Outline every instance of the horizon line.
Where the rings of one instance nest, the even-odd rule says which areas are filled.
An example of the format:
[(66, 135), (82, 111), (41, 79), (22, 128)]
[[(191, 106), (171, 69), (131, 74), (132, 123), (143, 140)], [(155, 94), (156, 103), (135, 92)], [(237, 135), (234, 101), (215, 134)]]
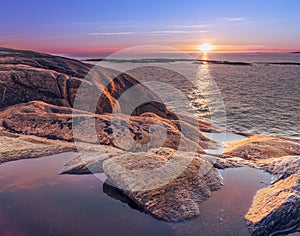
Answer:
[[(116, 53), (125, 49), (127, 48), (116, 49), (106, 50), (99, 50), (91, 51), (90, 49), (86, 50), (77, 50), (72, 51), (66, 50), (58, 50), (36, 49), (32, 48), (14, 47), (7, 47), (0, 45), (0, 48), (4, 48), (18, 50), (31, 51), (57, 55), (67, 56), (71, 56), (96, 55), (108, 55)], [(264, 53), (291, 53), (300, 52), (300, 48), (299, 50), (295, 49), (261, 49), (248, 49), (246, 50), (214, 50), (208, 53), (208, 55), (211, 54), (226, 54), (235, 53), (239, 54)], [(198, 50), (186, 50), (174, 47), (174, 48), (185, 53), (192, 54), (204, 54)], [(151, 54), (151, 52), (133, 52), (136, 54)], [(163, 52), (159, 52), (162, 54), (166, 53), (167, 54), (175, 54), (177, 53)], [(126, 47), (129, 48), (131, 47)]]

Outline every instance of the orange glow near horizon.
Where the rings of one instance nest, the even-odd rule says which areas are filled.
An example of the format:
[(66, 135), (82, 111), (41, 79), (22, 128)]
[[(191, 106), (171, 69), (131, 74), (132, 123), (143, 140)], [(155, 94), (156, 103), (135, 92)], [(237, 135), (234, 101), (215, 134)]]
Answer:
[[(172, 45), (164, 45), (166, 46), (173, 47), (178, 49), (187, 53), (199, 53), (200, 50), (203, 53), (263, 53), (267, 52), (268, 53), (287, 52), (300, 51), (300, 48), (289, 48), (277, 47), (279, 48), (263, 45), (253, 44), (249, 45), (245, 44), (224, 44), (215, 42), (215, 43), (204, 43), (200, 45), (195, 43), (190, 44)], [(45, 45), (36, 44), (21, 41), (23, 42), (7, 44), (1, 46), (9, 48), (29, 50), (46, 53), (62, 55), (82, 54), (91, 55), (91, 56), (99, 54), (111, 54), (119, 51), (133, 46), (134, 45), (107, 45), (99, 47), (100, 46), (85, 46), (85, 47), (81, 45), (77, 46), (76, 44), (72, 45), (56, 45), (50, 48)], [(212, 47), (210, 47), (206, 44), (208, 44)]]
[[(215, 54), (216, 53), (282, 53), (280, 52), (287, 53), (296, 51), (300, 51), (298, 48), (289, 48), (277, 47), (279, 48), (263, 45), (256, 45), (250, 44), (252, 45), (242, 44), (227, 44), (213, 43), (215, 44), (210, 44), (214, 46), (214, 49), (209, 52), (209, 54), (211, 53)], [(180, 50), (184, 51), (188, 53), (199, 53), (199, 51), (206, 53), (201, 50), (198, 48), (202, 45), (192, 44), (190, 45), (176, 45), (175, 47)]]

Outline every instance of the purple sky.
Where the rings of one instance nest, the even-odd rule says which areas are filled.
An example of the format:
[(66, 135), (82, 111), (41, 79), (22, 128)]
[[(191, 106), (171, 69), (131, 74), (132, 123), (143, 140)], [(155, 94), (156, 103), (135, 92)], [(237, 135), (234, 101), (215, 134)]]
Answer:
[(76, 1), (46, 0), (42, 1), (32, 0), (23, 1), (9, 0), (2, 0), (1, 4), (0, 25), (0, 47), (22, 48), (53, 53), (88, 53), (111, 52), (128, 47), (148, 44), (165, 45), (187, 51), (195, 51), (198, 45), (208, 42), (216, 46), (215, 52), (232, 51), (236, 52), (247, 51), (291, 51), (300, 50), (300, 1), (294, 0), (280, 1), (276, 0), (270, 1), (252, 0), (242, 1), (202, 1), (198, 0), (186, 1), (172, 0), (158, 1), (124, 0), (98, 1)]

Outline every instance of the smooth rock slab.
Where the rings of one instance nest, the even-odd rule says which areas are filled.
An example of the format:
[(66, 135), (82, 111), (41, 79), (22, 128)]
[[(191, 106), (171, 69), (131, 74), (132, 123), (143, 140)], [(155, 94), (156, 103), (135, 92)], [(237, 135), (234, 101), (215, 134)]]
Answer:
[(109, 182), (119, 189), (147, 212), (153, 216), (159, 219), (170, 222), (175, 222), (185, 220), (196, 216), (200, 214), (200, 204), (205, 200), (211, 196), (211, 192), (219, 189), (222, 185), (222, 178), (219, 173), (210, 163), (200, 156), (191, 153), (175, 151), (171, 149), (163, 148), (150, 152), (131, 153), (108, 159), (103, 162), (103, 169), (108, 178)]
[(0, 164), (7, 162), (12, 161), (23, 159), (38, 158), (43, 156), (47, 156), (56, 154), (64, 152), (76, 151), (76, 147), (70, 143), (62, 141), (53, 140), (49, 140), (44, 138), (27, 135), (14, 134), (4, 131), (0, 129), (0, 142), (1, 146), (0, 151)]
[(103, 173), (103, 169), (102, 167), (103, 163), (106, 159), (111, 158), (115, 156), (121, 155), (125, 153), (122, 150), (115, 148), (109, 146), (97, 145), (98, 149), (86, 150), (84, 150), (84, 152), (79, 154), (79, 156), (73, 159), (72, 160), (65, 164), (64, 168), (60, 174), (74, 174), (78, 175), (85, 174), (90, 174)]
[(298, 140), (294, 140), (285, 138), (258, 135), (254, 135), (249, 138), (244, 140), (234, 142), (230, 142), (230, 144), (228, 144), (224, 154), (230, 156), (239, 157), (244, 159), (253, 161), (258, 160), (265, 159), (274, 158), (291, 155), (300, 155), (300, 144)]

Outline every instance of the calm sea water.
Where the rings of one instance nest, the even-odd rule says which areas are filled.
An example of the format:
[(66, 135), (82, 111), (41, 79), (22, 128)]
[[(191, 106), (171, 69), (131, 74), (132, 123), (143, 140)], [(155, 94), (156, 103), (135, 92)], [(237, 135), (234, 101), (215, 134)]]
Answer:
[[(215, 81), (224, 102), (226, 114), (226, 122), (227, 128), (239, 131), (281, 136), (293, 138), (300, 138), (299, 132), (300, 126), (300, 54), (286, 53), (280, 53), (276, 54), (272, 53), (258, 54), (210, 54), (205, 59), (218, 61), (205, 64), (199, 64), (199, 81), (206, 76)], [(178, 89), (183, 90), (189, 99), (191, 107), (195, 111), (197, 116), (208, 119), (213, 115), (214, 111), (207, 106), (207, 98), (203, 98), (201, 93), (206, 93), (213, 103), (215, 90), (199, 91), (199, 86), (187, 86), (186, 81), (182, 78), (174, 79), (177, 75), (174, 74), (162, 75), (161, 71), (150, 69), (140, 69), (132, 73), (136, 79), (143, 82), (158, 79), (156, 76), (160, 76), (159, 81), (166, 83), (172, 82)], [(170, 90), (166, 90), (162, 93), (169, 99), (171, 106), (184, 110), (185, 106), (181, 99), (178, 99), (178, 92)], [(177, 59), (166, 63), (174, 64), (179, 68), (186, 68), (194, 62), (180, 61), (181, 55), (168, 55), (167, 58)], [(140, 58), (149, 58), (149, 56), (129, 57), (126, 55), (120, 58), (125, 67), (130, 63), (125, 60)], [(152, 61), (145, 61), (139, 64), (145, 67), (153, 65)], [(150, 58), (162, 58), (161, 55), (153, 54)], [(249, 65), (245, 64), (232, 64), (232, 62), (241, 62), (250, 63)], [(161, 90), (161, 84), (155, 87), (156, 91)], [(192, 55), (201, 59), (201, 55)]]
[(282, 64), (270, 64), (264, 62), (293, 62), (300, 63), (300, 54), (246, 54), (242, 55), (236, 54), (231, 55), (212, 55), (211, 59), (249, 62), (254, 63), (250, 66), (226, 65), (209, 65), (210, 72), (222, 93), (225, 104), (227, 115), (227, 121), (228, 127), (238, 130), (271, 135), (299, 138), (300, 122), (300, 65)]

